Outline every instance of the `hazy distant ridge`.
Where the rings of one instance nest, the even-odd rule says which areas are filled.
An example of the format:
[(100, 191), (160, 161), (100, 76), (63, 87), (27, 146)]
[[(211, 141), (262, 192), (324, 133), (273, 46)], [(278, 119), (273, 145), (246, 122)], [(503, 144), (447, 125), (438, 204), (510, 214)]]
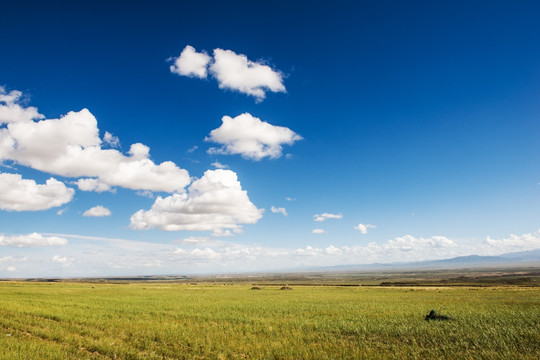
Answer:
[(390, 269), (394, 270), (405, 269), (428, 269), (426, 268), (440, 269), (473, 268), (494, 266), (531, 265), (540, 266), (540, 249), (509, 253), (496, 256), (484, 256), (476, 255), (462, 256), (448, 259), (401, 263), (389, 263), (355, 264), (341, 265), (325, 267), (313, 267), (302, 269), (305, 270), (352, 270), (356, 269), (363, 270), (367, 270)]

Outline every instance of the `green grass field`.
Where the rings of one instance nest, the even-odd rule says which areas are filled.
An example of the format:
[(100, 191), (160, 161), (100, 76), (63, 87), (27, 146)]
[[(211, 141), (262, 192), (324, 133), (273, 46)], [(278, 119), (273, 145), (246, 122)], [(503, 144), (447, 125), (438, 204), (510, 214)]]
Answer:
[[(358, 359), (367, 358), (478, 359), (540, 359), (540, 288), (524, 287), (487, 287), (483, 288), (294, 286), (292, 291), (280, 290), (278, 286), (262, 286), (263, 290), (251, 290), (251, 284), (179, 284), (133, 283), (119, 284), (2, 282), (0, 286), (0, 359), (267, 359)], [(425, 321), (424, 316), (432, 309), (453, 317), (452, 321)]]

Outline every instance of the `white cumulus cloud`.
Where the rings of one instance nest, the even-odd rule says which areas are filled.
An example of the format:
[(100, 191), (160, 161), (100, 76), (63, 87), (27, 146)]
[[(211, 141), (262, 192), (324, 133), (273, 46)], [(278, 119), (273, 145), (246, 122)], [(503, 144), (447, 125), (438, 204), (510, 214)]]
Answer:
[(272, 206), (271, 208), (271, 212), (274, 213), (280, 213), (286, 216), (288, 215), (287, 210), (283, 207), (279, 207), (279, 208)]
[(324, 250), (326, 254), (331, 255), (342, 255), (343, 253), (344, 252), (340, 249), (332, 245), (330, 245)]
[(454, 241), (447, 238), (443, 236), (433, 236), (429, 238), (417, 238), (413, 236), (409, 235), (404, 236), (395, 238), (390, 240), (386, 243), (381, 246), (386, 251), (392, 250), (409, 251), (417, 251), (424, 248), (441, 248), (456, 247), (457, 245)]
[(22, 96), (22, 92), (15, 90), (8, 92), (6, 91), (5, 87), (0, 86), (0, 125), (10, 123), (32, 121), (30, 120), (44, 118), (44, 116), (38, 112), (38, 109), (34, 107), (25, 107), (18, 104)]
[(238, 54), (230, 50), (214, 49), (213, 54), (213, 58), (205, 52), (197, 52), (194, 47), (187, 45), (183, 50), (178, 58), (174, 58), (174, 64), (170, 66), (170, 71), (176, 74), (191, 77), (206, 78), (209, 70), (212, 75), (218, 82), (219, 88), (237, 91), (254, 97), (257, 102), (264, 100), (267, 91), (274, 92), (287, 92), (283, 82), (283, 75), (280, 71), (273, 69), (261, 61), (250, 61), (245, 54)]
[(353, 228), (363, 234), (367, 234), (368, 230), (368, 228), (376, 228), (376, 226), (374, 225), (369, 224), (365, 224), (359, 223), (358, 225)]
[(83, 216), (88, 217), (102, 217), (109, 216), (111, 215), (111, 211), (107, 208), (104, 207), (100, 205), (99, 205), (89, 209), (83, 213)]
[(488, 236), (484, 242), (489, 248), (489, 253), (496, 254), (500, 254), (508, 252), (514, 252), (532, 250), (536, 249), (540, 249), (540, 230), (535, 231), (537, 232), (532, 233), (528, 233), (520, 235), (516, 235), (512, 234), (507, 238), (501, 239), (493, 239)]
[(0, 173), (0, 209), (11, 211), (34, 211), (47, 209), (60, 206), (71, 201), (74, 194), (74, 190), (65, 186), (65, 184), (53, 178), (48, 179), (45, 184), (37, 184), (34, 180), (24, 179), (18, 174)]
[(164, 198), (158, 197), (149, 211), (140, 210), (131, 217), (131, 228), (139, 230), (157, 228), (168, 231), (179, 231), (183, 230), (200, 231), (212, 231), (214, 236), (230, 235), (231, 231), (236, 232), (241, 232), (242, 224), (252, 224), (257, 222), (262, 216), (263, 209), (257, 209), (249, 199), (246, 191), (241, 186), (234, 171), (218, 169), (206, 171), (203, 177), (195, 181), (190, 185), (187, 193), (181, 194), (174, 194)]
[(250, 61), (244, 54), (237, 54), (230, 50), (214, 49), (214, 61), (210, 66), (210, 70), (214, 76), (218, 81), (220, 88), (235, 90), (255, 97), (258, 101), (262, 101), (265, 97), (266, 91), (279, 92), (286, 92), (286, 88), (283, 84), (283, 74), (271, 68), (271, 67), (260, 62), (256, 62)]
[[(104, 142), (110, 145), (118, 142), (117, 138), (105, 132), (105, 138), (101, 141), (96, 119), (89, 110), (83, 109), (77, 112), (71, 112), (57, 119), (35, 120), (44, 118), (34, 108), (24, 107), (17, 103), (19, 97), (14, 95), (9, 96), (4, 93), (4, 101), (0, 101), (0, 122), (8, 124), (0, 129), (0, 162), (7, 160), (45, 172), (73, 178), (86, 177), (97, 179), (100, 184), (123, 187), (128, 189), (173, 192), (182, 192), (191, 181), (187, 171), (178, 167), (170, 160), (157, 165), (149, 157), (149, 148), (143, 144), (138, 143), (131, 145), (127, 156), (115, 149), (103, 149), (100, 145)], [(20, 110), (14, 112), (12, 108)]]
[(204, 52), (197, 52), (194, 47), (187, 45), (180, 54), (181, 55), (174, 60), (174, 64), (170, 66), (170, 71), (179, 75), (187, 76), (191, 77), (206, 78), (207, 76), (207, 67), (212, 58)]
[(211, 154), (239, 154), (245, 158), (256, 160), (260, 160), (265, 157), (278, 158), (282, 155), (282, 145), (292, 145), (294, 142), (302, 139), (302, 137), (286, 127), (272, 125), (257, 118), (248, 113), (244, 113), (233, 118), (225, 115), (222, 119), (222, 125), (218, 128), (211, 131), (209, 136), (204, 140), (217, 143), (223, 146), (219, 148), (211, 148), (207, 151)]
[(20, 235), (10, 236), (0, 235), (0, 246), (21, 247), (31, 247), (54, 246), (58, 246), (65, 245), (69, 242), (65, 238), (54, 236), (44, 236), (36, 232), (26, 235)]
[(222, 254), (208, 247), (203, 249), (197, 248), (190, 251), (185, 250), (181, 248), (176, 248), (172, 253), (175, 255), (179, 255), (183, 258), (194, 260), (216, 260), (221, 258)]
[(328, 219), (342, 219), (343, 217), (344, 216), (340, 213), (338, 214), (324, 213), (322, 214), (316, 214), (312, 217), (314, 217), (314, 221), (318, 222), (322, 222)]
[(313, 229), (312, 232), (314, 234), (323, 234), (327, 232), (323, 229), (317, 228), (315, 229)]

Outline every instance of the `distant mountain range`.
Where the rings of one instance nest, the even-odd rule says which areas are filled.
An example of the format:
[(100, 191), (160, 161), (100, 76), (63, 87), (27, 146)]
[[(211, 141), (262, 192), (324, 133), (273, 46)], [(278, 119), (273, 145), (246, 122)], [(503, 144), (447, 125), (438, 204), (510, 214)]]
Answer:
[(401, 264), (404, 265), (423, 267), (447, 267), (451, 268), (460, 267), (479, 267), (495, 265), (499, 266), (502, 265), (519, 265), (532, 264), (540, 265), (540, 249), (535, 250), (509, 253), (496, 256), (486, 256), (474, 255), (457, 257), (449, 259), (428, 261), (405, 264)]
[(300, 269), (306, 271), (318, 271), (322, 270), (327, 271), (372, 270), (400, 270), (404, 269), (408, 270), (415, 269), (445, 269), (474, 268), (498, 266), (508, 267), (511, 266), (540, 266), (540, 249), (535, 250), (509, 253), (496, 256), (484, 256), (476, 255), (462, 256), (448, 259), (401, 263), (377, 263), (361, 265), (357, 264), (341, 265), (325, 267), (313, 267)]

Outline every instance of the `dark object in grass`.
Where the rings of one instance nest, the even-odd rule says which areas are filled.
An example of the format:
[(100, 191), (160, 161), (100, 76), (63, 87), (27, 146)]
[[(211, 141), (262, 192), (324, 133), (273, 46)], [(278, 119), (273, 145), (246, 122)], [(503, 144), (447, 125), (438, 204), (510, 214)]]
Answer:
[(431, 310), (430, 312), (425, 318), (426, 321), (433, 320), (451, 320), (453, 319), (449, 316), (444, 315), (440, 315), (435, 312), (435, 310)]
[(282, 289), (280, 290), (293, 290), (293, 288), (288, 286), (284, 286), (280, 288)]
[(250, 289), (253, 290), (262, 290), (262, 287), (254, 286)]

